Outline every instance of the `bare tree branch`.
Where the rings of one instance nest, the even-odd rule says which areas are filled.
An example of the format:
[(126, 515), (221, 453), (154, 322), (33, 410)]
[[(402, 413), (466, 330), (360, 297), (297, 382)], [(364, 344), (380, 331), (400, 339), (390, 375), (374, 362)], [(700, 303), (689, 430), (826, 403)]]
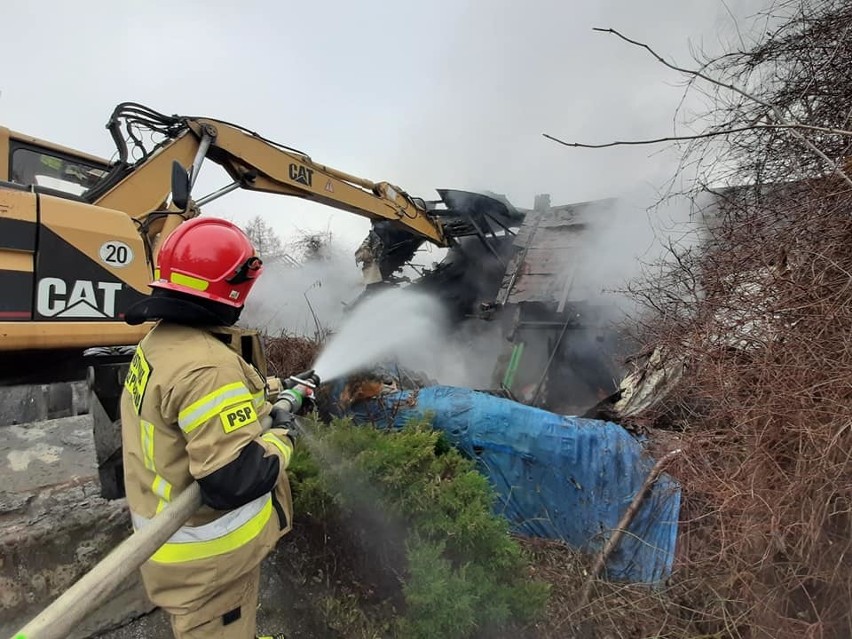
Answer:
[(575, 142), (568, 142), (545, 133), (541, 134), (546, 138), (565, 146), (576, 148), (604, 148), (616, 146), (639, 145), (645, 145), (676, 141), (694, 140), (722, 136), (757, 129), (775, 129), (779, 130), (798, 129), (813, 131), (833, 135), (852, 137), (852, 132), (840, 129), (833, 129), (802, 124), (793, 123), (789, 124), (756, 124), (739, 127), (727, 128), (690, 135), (678, 136), (671, 136), (640, 140), (615, 141), (606, 143), (594, 144)]
[(613, 28), (593, 28), (594, 31), (611, 34), (633, 45), (646, 50), (659, 62), (668, 68), (688, 76), (702, 79), (707, 82), (734, 92), (749, 100), (765, 107), (768, 111), (767, 116), (775, 120), (777, 124), (788, 128), (793, 136), (800, 142), (821, 158), (831, 170), (852, 187), (852, 179), (840, 167), (840, 163), (834, 161), (793, 126), (800, 123), (791, 121), (784, 117), (776, 105), (769, 103), (731, 83), (724, 82), (697, 70), (685, 68), (669, 62), (646, 44), (628, 37)]
[(642, 505), (650, 490), (668, 464), (676, 457), (682, 453), (682, 449), (675, 449), (662, 456), (655, 464), (649, 472), (640, 489), (634, 496), (609, 538), (598, 554), (589, 572), (587, 580), (581, 593), (580, 600), (576, 607), (581, 608), (587, 604), (591, 595), (595, 581), (612, 553), (617, 547)]

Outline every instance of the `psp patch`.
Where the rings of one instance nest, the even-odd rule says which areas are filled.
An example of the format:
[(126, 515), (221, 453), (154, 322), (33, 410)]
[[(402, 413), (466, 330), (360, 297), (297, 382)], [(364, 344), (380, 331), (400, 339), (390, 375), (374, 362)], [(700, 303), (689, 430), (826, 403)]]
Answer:
[(151, 367), (147, 361), (141, 347), (137, 346), (124, 381), (124, 386), (131, 396), (134, 409), (137, 415), (140, 413), (143, 400), (151, 372)]
[(226, 433), (232, 432), (252, 422), (257, 420), (257, 414), (251, 402), (246, 402), (222, 411), (219, 415)]

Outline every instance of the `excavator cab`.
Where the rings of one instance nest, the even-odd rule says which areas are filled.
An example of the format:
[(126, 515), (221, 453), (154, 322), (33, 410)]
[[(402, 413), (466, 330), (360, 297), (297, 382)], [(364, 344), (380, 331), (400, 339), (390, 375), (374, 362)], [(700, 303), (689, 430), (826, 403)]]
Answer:
[(6, 181), (26, 187), (34, 186), (43, 192), (52, 192), (83, 198), (86, 192), (108, 173), (108, 167), (100, 162), (52, 149), (33, 141), (11, 140), (9, 146), (8, 175), (3, 177)]
[(147, 285), (153, 272), (135, 223), (125, 213), (91, 204), (87, 194), (109, 171), (109, 164), (102, 159), (0, 128), (0, 288), (0, 327), (3, 337), (0, 360), (4, 381), (33, 382), (48, 377), (61, 378), (80, 368), (83, 349), (92, 345), (108, 346), (135, 343), (144, 332), (140, 328), (127, 326), (121, 319), (126, 308), (149, 292)]

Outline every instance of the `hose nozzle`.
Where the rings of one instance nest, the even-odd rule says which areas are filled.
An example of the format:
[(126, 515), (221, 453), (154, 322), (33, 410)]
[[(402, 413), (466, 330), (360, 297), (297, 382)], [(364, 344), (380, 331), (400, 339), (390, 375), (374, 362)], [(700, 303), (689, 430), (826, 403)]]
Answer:
[(310, 370), (290, 376), (284, 381), (287, 388), (292, 388), (298, 385), (303, 385), (315, 390), (321, 383), (319, 376), (315, 373), (314, 369), (310, 369)]

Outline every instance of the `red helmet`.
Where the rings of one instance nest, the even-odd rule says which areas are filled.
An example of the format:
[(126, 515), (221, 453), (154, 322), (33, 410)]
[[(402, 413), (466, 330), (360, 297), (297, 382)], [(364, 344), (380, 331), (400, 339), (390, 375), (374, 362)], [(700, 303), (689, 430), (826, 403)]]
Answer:
[(211, 218), (194, 218), (182, 224), (169, 235), (162, 244), (158, 258), (158, 266), (151, 287), (175, 291), (234, 307), (242, 307), (253, 285), (263, 270), (262, 262), (257, 256), (249, 239), (239, 227), (223, 219)]

